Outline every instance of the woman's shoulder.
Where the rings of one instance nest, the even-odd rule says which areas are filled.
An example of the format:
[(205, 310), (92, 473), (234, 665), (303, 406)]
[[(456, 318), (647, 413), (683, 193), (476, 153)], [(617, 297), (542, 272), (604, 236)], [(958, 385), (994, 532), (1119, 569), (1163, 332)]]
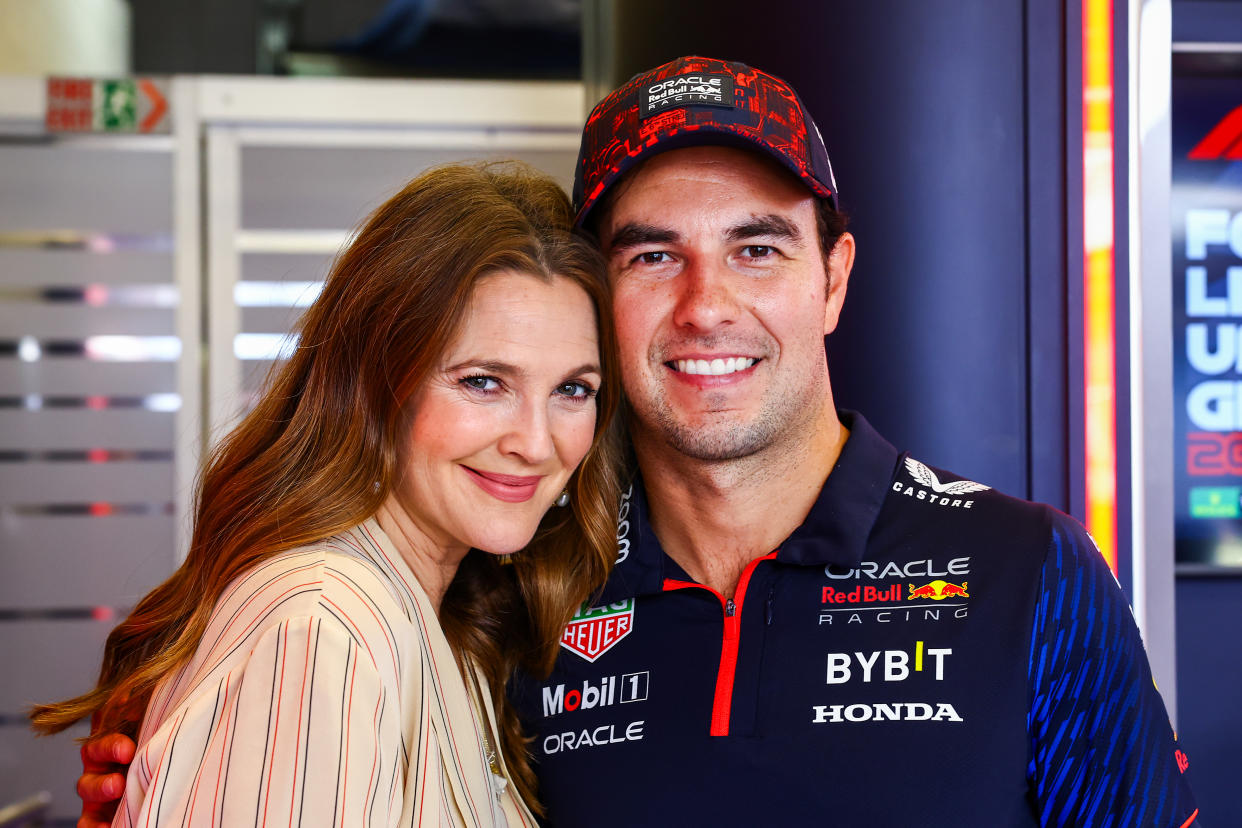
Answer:
[(391, 569), (377, 552), (368, 547), (363, 527), (356, 527), (330, 537), (299, 547), (280, 552), (256, 564), (236, 578), (226, 589), (221, 598), (220, 604), (253, 603), (260, 597), (278, 598), (285, 604), (302, 596), (305, 607), (315, 606), (326, 593), (331, 597), (343, 597), (363, 591), (376, 594), (377, 599), (387, 596), (381, 603), (397, 605), (403, 604), (406, 590), (397, 581)]
[(323, 558), (324, 589), (346, 601), (360, 598), (378, 612), (412, 620), (418, 615), (416, 594), (421, 594), (421, 587), (411, 582), (412, 576), (404, 562), (392, 559), (395, 553), (388, 544), (382, 541), (373, 523), (367, 522), (329, 538), (315, 545), (316, 552)]
[(206, 638), (227, 639), (240, 635), (248, 637), (276, 627), (292, 618), (317, 619), (342, 631), (361, 644), (384, 640), (400, 647), (419, 619), (411, 593), (380, 554), (371, 548), (363, 525), (305, 546), (282, 552), (252, 567), (232, 583), (218, 601)]

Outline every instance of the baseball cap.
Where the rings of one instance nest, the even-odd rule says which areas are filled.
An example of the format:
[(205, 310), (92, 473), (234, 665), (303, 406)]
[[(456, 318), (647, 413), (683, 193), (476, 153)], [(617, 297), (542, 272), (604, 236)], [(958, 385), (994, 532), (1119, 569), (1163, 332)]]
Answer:
[(837, 187), (821, 134), (792, 87), (783, 80), (737, 62), (692, 56), (682, 57), (630, 79), (596, 105), (584, 127), (573, 190), (577, 226), (581, 226), (602, 195), (623, 174), (654, 154), (674, 149), (702, 145), (722, 145), (760, 151), (785, 166), (818, 196), (837, 206)]

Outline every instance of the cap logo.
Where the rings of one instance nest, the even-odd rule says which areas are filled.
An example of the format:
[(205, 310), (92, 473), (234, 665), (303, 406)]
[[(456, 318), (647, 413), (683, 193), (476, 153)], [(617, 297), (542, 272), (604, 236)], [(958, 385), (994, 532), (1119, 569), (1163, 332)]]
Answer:
[(644, 119), (652, 115), (682, 106), (713, 106), (734, 109), (734, 80), (730, 74), (691, 73), (672, 77), (646, 85), (640, 91), (640, 116)]

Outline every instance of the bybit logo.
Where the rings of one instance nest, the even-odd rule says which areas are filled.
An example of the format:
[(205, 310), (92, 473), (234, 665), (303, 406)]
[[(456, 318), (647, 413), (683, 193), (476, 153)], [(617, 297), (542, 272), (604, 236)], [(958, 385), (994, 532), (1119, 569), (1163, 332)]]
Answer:
[(902, 650), (889, 650), (847, 653), (829, 653), (827, 657), (827, 676), (826, 683), (831, 685), (848, 683), (856, 674), (861, 674), (863, 683), (869, 683), (875, 680), (886, 682), (899, 682), (907, 680), (914, 673), (924, 672), (925, 656), (934, 663), (935, 681), (943, 681), (945, 659), (953, 653), (951, 648), (924, 648), (924, 641), (917, 641), (912, 653)]

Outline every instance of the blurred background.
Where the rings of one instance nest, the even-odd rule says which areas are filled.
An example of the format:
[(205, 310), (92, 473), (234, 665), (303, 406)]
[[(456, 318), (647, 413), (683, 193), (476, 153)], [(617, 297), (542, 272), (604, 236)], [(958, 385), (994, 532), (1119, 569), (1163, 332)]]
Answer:
[(1133, 602), (1158, 680), (1188, 754), (1205, 825), (1242, 825), (1242, 643), (1242, 254), (1242, 0), (873, 0), (869, 2), (540, 0), (0, 0), (0, 665), (0, 824), (74, 824), (78, 728), (61, 737), (36, 739), (26, 727), (25, 707), (90, 689), (105, 635), (143, 593), (172, 572), (185, 546), (195, 467), (204, 450), (245, 410), (271, 365), (289, 351), (291, 322), (316, 295), (333, 257), (363, 217), (428, 164), (471, 158), (524, 158), (570, 186), (581, 124), (594, 101), (634, 73), (686, 53), (740, 60), (791, 80), (821, 127), (860, 249), (841, 326), (827, 344), (838, 403), (861, 411), (900, 448), (1013, 494), (1051, 503), (1085, 521)]

